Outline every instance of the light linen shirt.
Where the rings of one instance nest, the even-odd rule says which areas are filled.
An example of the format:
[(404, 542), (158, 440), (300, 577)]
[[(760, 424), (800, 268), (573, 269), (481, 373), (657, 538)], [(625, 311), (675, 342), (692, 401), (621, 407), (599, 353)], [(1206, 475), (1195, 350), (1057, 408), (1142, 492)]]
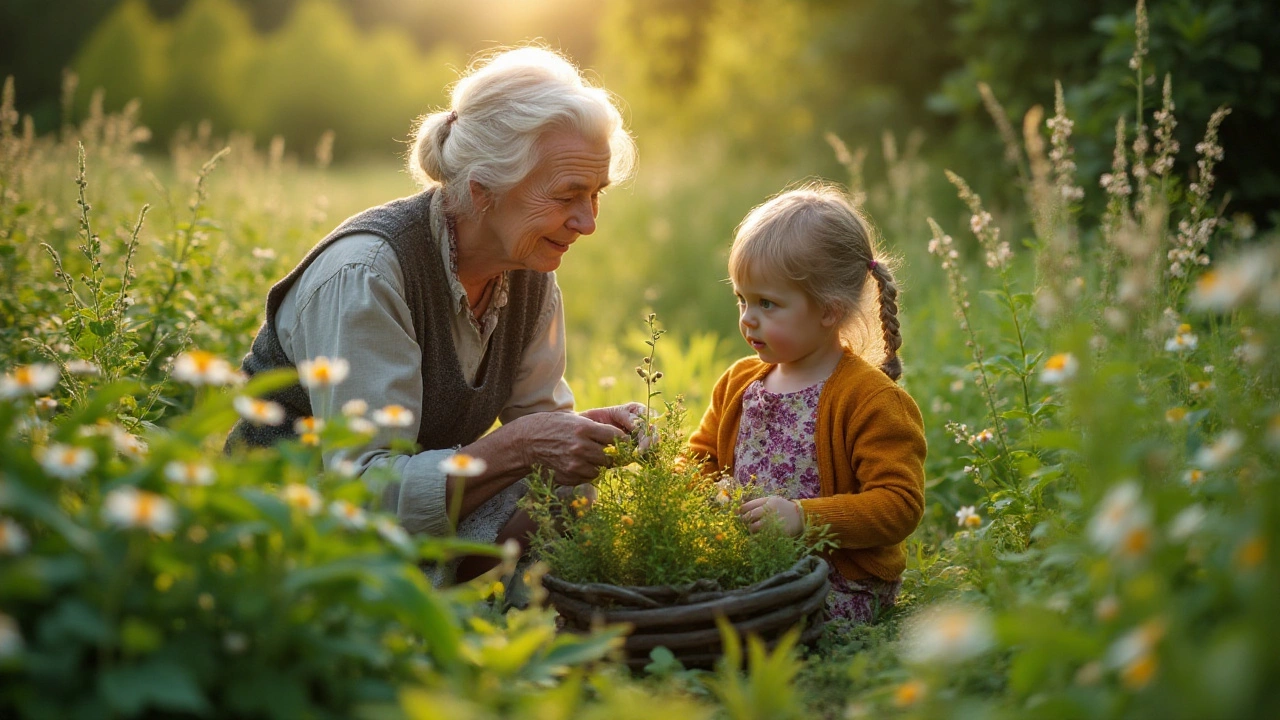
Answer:
[[(323, 461), (328, 470), (344, 459), (352, 459), (359, 475), (376, 468), (389, 468), (400, 480), (391, 482), (382, 491), (383, 508), (395, 513), (408, 532), (447, 535), (450, 528), (445, 496), (446, 478), (438, 464), (453, 453), (453, 449), (427, 450), (411, 456), (390, 454), (389, 447), (393, 437), (416, 439), (422, 412), (448, 412), (447, 408), (423, 408), (420, 350), (404, 295), (403, 272), (390, 245), (378, 235), (362, 233), (342, 238), (325, 249), (290, 288), (274, 317), (281, 346), (292, 363), (321, 356), (346, 358), (351, 366), (350, 376), (336, 386), (309, 389), (310, 401), (316, 416), (335, 415), (350, 399), (366, 400), (371, 411), (395, 403), (414, 413), (409, 428), (383, 429), (363, 447), (326, 453)], [(531, 340), (522, 357), (509, 399), (500, 412), (499, 421), (505, 423), (535, 412), (572, 412), (574, 398), (564, 377), (566, 362), (564, 316), (560, 292), (553, 275)], [(451, 242), (438, 242), (456, 306), (449, 323), (463, 378), (473, 384), (497, 321), (498, 311), (507, 301), (505, 273), (491, 290), (490, 306), (478, 321), (473, 315), (452, 260)], [(475, 539), (493, 539), (497, 528), (509, 518), (524, 488), (517, 483), (467, 517), (471, 532), (458, 532)]]

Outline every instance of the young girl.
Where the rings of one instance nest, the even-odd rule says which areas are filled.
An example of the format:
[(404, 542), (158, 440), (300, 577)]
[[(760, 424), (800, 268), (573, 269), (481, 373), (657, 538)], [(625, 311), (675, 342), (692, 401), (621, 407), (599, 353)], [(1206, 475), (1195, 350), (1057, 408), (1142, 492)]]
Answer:
[[(691, 454), (704, 459), (704, 473), (731, 468), (736, 481), (762, 485), (769, 495), (740, 505), (739, 514), (754, 532), (768, 513), (776, 513), (789, 533), (800, 535), (806, 524), (829, 525), (839, 548), (826, 556), (832, 567), (828, 610), (832, 618), (871, 623), (879, 610), (894, 603), (905, 567), (903, 543), (922, 518), (926, 445), (921, 414), (910, 396), (894, 382), (901, 376), (897, 290), (889, 269), (876, 257), (869, 225), (839, 190), (824, 186), (809, 186), (781, 194), (753, 210), (739, 227), (730, 252), (729, 271), (740, 313), (740, 332), (757, 355), (739, 360), (717, 381), (710, 406), (690, 441)], [(855, 352), (864, 318), (872, 312), (883, 338), (883, 358), (878, 368)]]

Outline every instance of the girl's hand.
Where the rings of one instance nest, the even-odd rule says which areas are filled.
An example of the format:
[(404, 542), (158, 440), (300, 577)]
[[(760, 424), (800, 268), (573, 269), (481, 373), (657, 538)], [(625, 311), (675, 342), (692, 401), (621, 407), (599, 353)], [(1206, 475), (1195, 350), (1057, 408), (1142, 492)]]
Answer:
[(739, 516), (751, 532), (758, 532), (763, 526), (765, 517), (770, 513), (775, 513), (782, 522), (784, 531), (791, 536), (799, 536), (804, 530), (804, 515), (798, 503), (792, 500), (778, 496), (768, 496), (755, 499), (742, 504), (739, 508)]

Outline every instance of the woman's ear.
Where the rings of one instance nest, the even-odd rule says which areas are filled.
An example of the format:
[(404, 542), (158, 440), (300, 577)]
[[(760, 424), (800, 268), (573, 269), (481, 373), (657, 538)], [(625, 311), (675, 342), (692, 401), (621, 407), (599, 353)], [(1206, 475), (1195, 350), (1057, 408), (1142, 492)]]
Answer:
[(478, 215), (484, 214), (492, 205), (494, 201), (493, 193), (478, 181), (472, 180), (469, 183), (469, 191), (473, 207)]

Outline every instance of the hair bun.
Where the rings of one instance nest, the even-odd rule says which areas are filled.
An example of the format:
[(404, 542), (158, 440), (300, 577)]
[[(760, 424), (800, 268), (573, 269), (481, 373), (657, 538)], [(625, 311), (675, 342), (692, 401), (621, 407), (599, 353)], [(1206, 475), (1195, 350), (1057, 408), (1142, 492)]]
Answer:
[(410, 159), (410, 170), (415, 180), (422, 184), (444, 183), (447, 178), (446, 164), (444, 156), (444, 145), (452, 131), (454, 122), (457, 117), (456, 111), (440, 111), (425, 117), (419, 126)]

